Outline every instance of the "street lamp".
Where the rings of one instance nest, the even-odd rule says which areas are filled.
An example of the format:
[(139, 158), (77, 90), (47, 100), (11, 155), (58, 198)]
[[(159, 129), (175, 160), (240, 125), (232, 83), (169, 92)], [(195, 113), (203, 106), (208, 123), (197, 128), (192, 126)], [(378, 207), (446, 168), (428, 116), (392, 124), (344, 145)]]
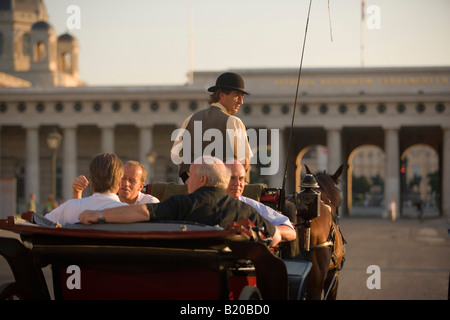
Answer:
[(49, 148), (52, 152), (52, 190), (53, 198), (56, 199), (56, 178), (57, 156), (57, 152), (60, 146), (61, 141), (62, 137), (58, 132), (54, 131), (48, 135), (47, 140), (47, 144)]

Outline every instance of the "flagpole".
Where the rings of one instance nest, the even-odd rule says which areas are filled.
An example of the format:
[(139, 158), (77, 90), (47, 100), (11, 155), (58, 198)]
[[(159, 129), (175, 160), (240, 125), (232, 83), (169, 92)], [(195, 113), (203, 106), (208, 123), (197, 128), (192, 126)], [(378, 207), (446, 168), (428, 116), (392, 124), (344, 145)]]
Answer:
[(365, 2), (366, 1), (362, 0), (361, 5), (361, 14), (360, 33), (360, 59), (361, 67), (364, 67), (364, 39), (365, 19)]
[(193, 39), (193, 30), (192, 23), (193, 25), (192, 9), (190, 9), (189, 12), (189, 84), (193, 84), (193, 71), (194, 65), (193, 67), (194, 61), (194, 55), (193, 50), (194, 52)]

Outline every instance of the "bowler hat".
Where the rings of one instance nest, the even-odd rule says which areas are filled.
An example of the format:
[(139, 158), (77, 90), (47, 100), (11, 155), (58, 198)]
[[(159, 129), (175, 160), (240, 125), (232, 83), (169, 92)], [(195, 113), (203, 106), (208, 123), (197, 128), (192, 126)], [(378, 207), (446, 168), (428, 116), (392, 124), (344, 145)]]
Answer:
[(209, 88), (208, 89), (209, 92), (213, 92), (217, 90), (218, 89), (226, 89), (239, 91), (245, 94), (250, 94), (244, 90), (244, 82), (241, 76), (235, 73), (229, 72), (221, 74), (216, 81), (216, 85)]

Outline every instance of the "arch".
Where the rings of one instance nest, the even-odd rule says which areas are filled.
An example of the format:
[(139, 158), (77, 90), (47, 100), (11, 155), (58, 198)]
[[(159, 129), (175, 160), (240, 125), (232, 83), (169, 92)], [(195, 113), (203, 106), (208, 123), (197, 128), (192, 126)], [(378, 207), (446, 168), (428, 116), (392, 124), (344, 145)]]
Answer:
[(303, 164), (306, 164), (313, 172), (322, 171), (327, 169), (328, 155), (327, 146), (319, 144), (314, 144), (316, 145), (311, 145), (304, 148), (298, 153), (295, 162), (295, 192), (300, 192), (300, 187), (299, 187), (301, 179), (305, 175), (306, 171)]
[(349, 213), (381, 214), (383, 209), (384, 199), (385, 162), (385, 154), (383, 149), (376, 145), (370, 144), (365, 144), (357, 147), (351, 151), (347, 161), (348, 168), (347, 173), (347, 207)]
[(59, 59), (59, 70), (60, 70), (67, 73), (71, 72), (72, 68), (72, 54), (69, 52), (64, 52), (60, 54)]
[(403, 216), (414, 216), (418, 213), (417, 204), (420, 202), (426, 215), (435, 215), (439, 216), (440, 212), (441, 189), (439, 155), (435, 148), (427, 144), (417, 143), (406, 148), (401, 155), (401, 210)]
[(36, 42), (34, 46), (34, 62), (40, 62), (45, 61), (45, 60), (47, 56), (47, 49), (45, 43), (41, 41), (37, 42)]

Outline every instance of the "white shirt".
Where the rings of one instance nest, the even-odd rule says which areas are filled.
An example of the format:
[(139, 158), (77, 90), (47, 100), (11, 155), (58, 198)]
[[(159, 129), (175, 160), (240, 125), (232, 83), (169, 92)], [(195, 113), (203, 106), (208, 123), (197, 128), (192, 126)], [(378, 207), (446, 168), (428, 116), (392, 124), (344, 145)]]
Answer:
[(79, 199), (72, 199), (68, 200), (47, 214), (46, 213), (45, 217), (53, 222), (57, 222), (63, 226), (68, 223), (71, 224), (79, 222), (78, 217), (84, 210), (100, 210), (127, 205), (126, 203), (122, 203), (117, 195), (112, 193), (95, 193), (88, 197), (83, 198)]
[(137, 199), (135, 203), (138, 204), (156, 203), (159, 203), (160, 201), (159, 199), (149, 194), (145, 194), (141, 192), (139, 192)]
[(260, 214), (263, 217), (270, 222), (275, 226), (280, 225), (286, 225), (293, 229), (295, 229), (294, 228), (288, 217), (281, 214), (274, 210), (268, 206), (267, 206), (262, 203), (250, 198), (240, 195), (239, 200), (255, 208)]

